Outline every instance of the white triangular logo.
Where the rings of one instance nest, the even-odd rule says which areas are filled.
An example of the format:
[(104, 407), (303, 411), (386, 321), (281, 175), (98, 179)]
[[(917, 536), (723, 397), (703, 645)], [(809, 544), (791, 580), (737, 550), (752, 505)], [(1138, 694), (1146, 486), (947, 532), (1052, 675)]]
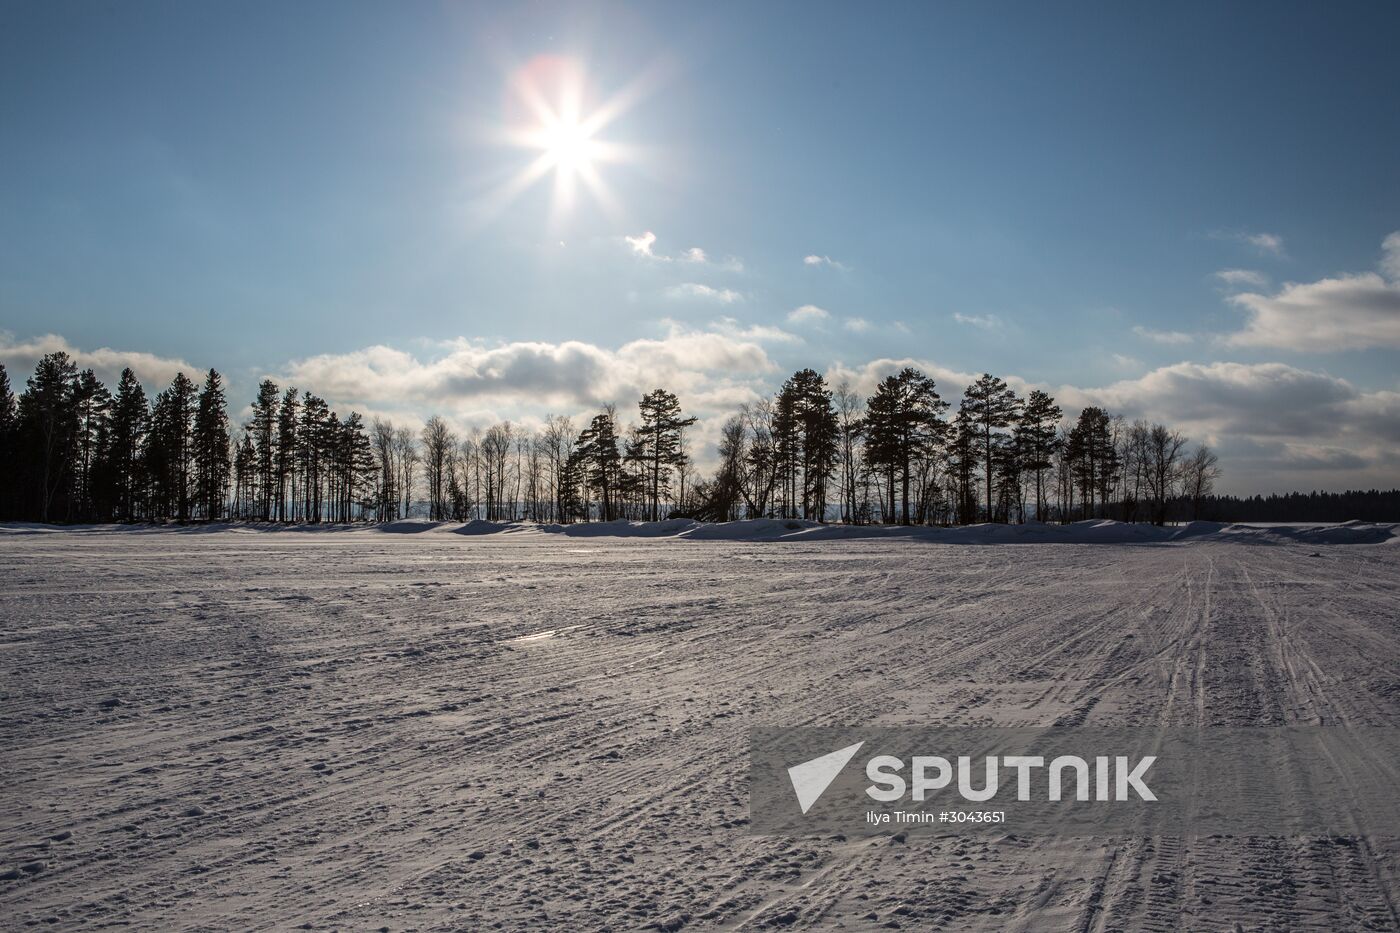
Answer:
[(790, 778), (803, 814), (807, 813), (850, 760), (863, 745), (863, 741), (788, 768)]

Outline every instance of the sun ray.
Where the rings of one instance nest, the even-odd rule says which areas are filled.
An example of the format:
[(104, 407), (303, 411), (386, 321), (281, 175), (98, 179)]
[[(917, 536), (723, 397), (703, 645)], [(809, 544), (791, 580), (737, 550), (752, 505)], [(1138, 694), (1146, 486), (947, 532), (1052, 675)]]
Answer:
[(596, 107), (590, 104), (591, 93), (582, 66), (575, 60), (541, 56), (519, 68), (510, 83), (510, 105), (519, 118), (492, 134), (503, 144), (532, 153), (530, 161), (490, 193), (483, 206), (492, 216), (547, 176), (553, 175), (551, 217), (560, 221), (575, 207), (582, 192), (610, 215), (620, 210), (615, 196), (604, 181), (600, 167), (634, 160), (637, 152), (632, 147), (600, 138), (599, 134), (641, 99), (648, 83), (644, 77), (636, 79)]

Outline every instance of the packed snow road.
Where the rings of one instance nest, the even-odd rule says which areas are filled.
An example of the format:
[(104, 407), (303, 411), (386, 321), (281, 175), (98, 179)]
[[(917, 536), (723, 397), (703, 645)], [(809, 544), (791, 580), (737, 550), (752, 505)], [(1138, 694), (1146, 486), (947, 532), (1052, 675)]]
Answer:
[(1400, 546), (1271, 542), (1210, 536), (1169, 543), (973, 545), (916, 540), (757, 542), (504, 535), (265, 532), (0, 533), (0, 927), (144, 929), (856, 929), (1396, 929), (1400, 847), (1382, 838), (1049, 840), (1003, 832), (960, 837), (770, 839), (747, 834), (747, 727), (757, 725), (891, 724), (1400, 725)]

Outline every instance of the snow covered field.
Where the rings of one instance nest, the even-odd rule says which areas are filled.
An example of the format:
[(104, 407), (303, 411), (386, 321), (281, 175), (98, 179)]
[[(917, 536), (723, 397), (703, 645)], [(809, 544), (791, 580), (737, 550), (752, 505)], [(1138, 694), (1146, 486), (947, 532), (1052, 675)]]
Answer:
[[(747, 727), (755, 725), (889, 724), (1400, 725), (1400, 551), (1393, 526), (1143, 529), (1109, 525), (899, 534), (760, 524), (459, 534), (455, 526), (321, 532), (0, 530), (0, 925), (8, 928), (393, 929), (873, 928), (1034, 929), (1396, 929), (1400, 843), (1375, 838), (1046, 840), (1006, 832), (969, 838), (771, 839), (747, 835)], [(1037, 541), (1032, 545), (974, 546), (1000, 539)]]

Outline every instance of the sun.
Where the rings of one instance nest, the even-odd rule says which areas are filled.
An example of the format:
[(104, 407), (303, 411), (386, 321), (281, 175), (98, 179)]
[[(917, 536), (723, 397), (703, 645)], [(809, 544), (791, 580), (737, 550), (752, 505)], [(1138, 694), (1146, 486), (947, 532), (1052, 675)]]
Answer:
[(541, 128), (540, 143), (555, 170), (562, 173), (572, 173), (582, 168), (591, 170), (594, 154), (593, 136), (588, 127), (581, 122), (560, 120)]
[(536, 56), (515, 72), (509, 83), (506, 127), (502, 134), (504, 142), (530, 154), (530, 160), (494, 192), (491, 200), (499, 209), (541, 180), (552, 175), (554, 191), (552, 206), (556, 218), (573, 209), (580, 188), (610, 212), (617, 210), (615, 201), (601, 174), (603, 165), (630, 160), (628, 148), (602, 138), (601, 132), (636, 101), (638, 90), (633, 86), (599, 104), (580, 62), (554, 56)]

